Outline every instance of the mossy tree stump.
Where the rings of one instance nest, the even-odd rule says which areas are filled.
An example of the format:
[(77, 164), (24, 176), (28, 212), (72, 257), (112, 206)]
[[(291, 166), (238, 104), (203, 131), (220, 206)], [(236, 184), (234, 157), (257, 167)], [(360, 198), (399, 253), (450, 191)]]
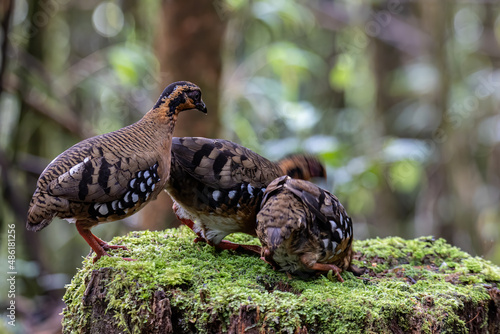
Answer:
[[(370, 269), (361, 280), (350, 273), (343, 273), (344, 284), (329, 275), (306, 279), (290, 278), (273, 270), (256, 256), (242, 255), (227, 251), (219, 251), (203, 243), (193, 243), (194, 235), (186, 227), (160, 232), (134, 232), (125, 237), (115, 238), (111, 243), (127, 245), (130, 251), (113, 251), (114, 257), (103, 257), (94, 265), (90, 259), (85, 259), (82, 267), (67, 287), (63, 324), (65, 333), (369, 333), (500, 333), (500, 268), (480, 258), (470, 256), (440, 239), (424, 238), (405, 240), (396, 237), (355, 242), (356, 257), (355, 264)], [(242, 235), (235, 235), (233, 241), (258, 244), (258, 240)], [(118, 256), (136, 258), (135, 262), (122, 261)]]

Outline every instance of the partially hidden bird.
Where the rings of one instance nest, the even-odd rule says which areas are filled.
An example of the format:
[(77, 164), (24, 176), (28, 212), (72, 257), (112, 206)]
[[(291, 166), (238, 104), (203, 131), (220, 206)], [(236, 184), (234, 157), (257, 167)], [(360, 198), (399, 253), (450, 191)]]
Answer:
[(171, 162), (171, 146), (174, 127), (180, 112), (194, 108), (206, 114), (207, 109), (201, 97), (201, 89), (196, 85), (186, 81), (179, 81), (171, 84), (166, 87), (154, 106), (137, 122), (116, 131), (86, 139), (69, 148), (54, 159), (45, 169), (40, 176), (29, 207), (26, 226), (29, 231), (38, 231), (50, 224), (54, 217), (59, 217), (75, 224), (78, 231), (96, 254), (94, 261), (107, 254), (106, 250), (127, 247), (110, 245), (93, 234), (90, 229), (99, 223), (115, 221), (134, 214), (155, 198), (163, 189), (169, 178)]
[(339, 281), (343, 282), (340, 272), (347, 270), (353, 271), (356, 275), (359, 269), (351, 266), (353, 252), (352, 248), (353, 234), (352, 220), (348, 215), (336, 196), (312, 183), (302, 180), (296, 180), (286, 176), (282, 176), (271, 182), (265, 191), (260, 210), (257, 215), (257, 235), (262, 245), (262, 259), (271, 264), (276, 269), (301, 276), (306, 276), (319, 272), (333, 271)]
[(260, 246), (234, 244), (222, 239), (229, 234), (239, 232), (256, 236), (256, 217), (265, 189), (272, 180), (282, 175), (289, 175), (296, 178), (307, 179), (314, 177), (327, 177), (322, 163), (314, 156), (300, 154), (289, 156), (277, 162), (273, 162), (242, 146), (227, 140), (196, 137), (174, 137), (172, 143), (172, 157), (171, 176), (166, 185), (166, 190), (175, 202), (173, 208), (179, 220), (193, 230), (198, 236), (195, 241), (204, 241), (219, 248), (246, 251), (260, 254)]

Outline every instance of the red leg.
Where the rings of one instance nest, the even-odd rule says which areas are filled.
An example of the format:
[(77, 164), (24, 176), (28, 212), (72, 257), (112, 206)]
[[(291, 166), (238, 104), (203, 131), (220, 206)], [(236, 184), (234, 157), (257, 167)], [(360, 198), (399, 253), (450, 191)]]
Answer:
[[(110, 256), (105, 250), (110, 249), (123, 248), (126, 246), (117, 246), (109, 245), (105, 242), (99, 238), (94, 235), (87, 226), (86, 228), (82, 223), (77, 221), (75, 225), (77, 229), (80, 234), (89, 245), (96, 254), (96, 256), (93, 261), (95, 263), (100, 257), (105, 256)], [(124, 260), (131, 261), (136, 261), (133, 259), (127, 258), (123, 258)]]
[[(337, 265), (331, 264), (315, 263), (315, 264), (311, 266), (307, 266), (311, 269), (323, 272), (327, 272), (331, 270), (336, 274), (337, 278), (340, 282), (344, 282), (344, 281), (340, 275), (340, 274), (342, 271), (341, 269), (336, 266)], [(302, 262), (305, 264), (303, 260)]]
[(265, 248), (263, 252), (263, 256), (260, 259), (267, 263), (273, 267), (273, 270), (276, 270), (280, 268), (280, 266), (274, 261), (273, 256), (273, 252), (271, 251), (267, 248)]
[(92, 235), (103, 249), (105, 250), (114, 249), (121, 249), (128, 250), (128, 248), (126, 246), (122, 245), (110, 245), (106, 242), (91, 233)]
[(93, 261), (95, 263), (100, 257), (105, 256), (109, 256), (103, 248), (95, 238), (95, 237), (91, 232), (89, 228), (84, 227), (81, 223), (77, 221), (75, 225), (77, 229), (80, 234), (90, 246), (92, 249), (96, 254), (96, 256)]
[(200, 232), (195, 232), (194, 222), (191, 220), (186, 218), (182, 218), (178, 215), (179, 207), (175, 202), (172, 208), (178, 220), (183, 224), (189, 227), (198, 237), (194, 239), (194, 242), (205, 242), (212, 246), (220, 249), (224, 249), (237, 251), (248, 252), (256, 253), (260, 255), (261, 250), (260, 246), (250, 245), (244, 245), (238, 244), (223, 240), (217, 245), (207, 240), (202, 236)]
[(261, 251), (261, 247), (256, 245), (247, 245), (234, 243), (226, 240), (222, 240), (219, 244), (215, 244), (212, 242), (201, 237), (196, 237), (198, 238), (195, 238), (194, 242), (205, 242), (209, 245), (222, 250), (232, 250), (237, 252), (248, 253), (248, 252), (253, 253), (251, 254), (256, 253), (260, 255)]
[(205, 243), (212, 245), (210, 246), (214, 246), (204, 238), (202, 237), (196, 237), (196, 239), (195, 237), (193, 241), (194, 243), (201, 242), (207, 242)]
[(189, 219), (179, 217), (176, 213), (176, 215), (177, 219), (183, 224), (187, 226), (194, 231), (194, 223), (193, 221)]
[(198, 238), (195, 239), (195, 242), (198, 242), (201, 237), (202, 241), (206, 241), (205, 240), (200, 234), (200, 233), (195, 231), (194, 227), (194, 223), (192, 220), (185, 218), (181, 218), (178, 213), (179, 209), (179, 207), (177, 203), (174, 203), (172, 208), (178, 220), (183, 224), (187, 226), (197, 235), (198, 235)]
[(226, 240), (222, 240), (219, 244), (213, 246), (217, 247), (215, 248), (237, 251), (246, 251), (260, 255), (261, 253), (261, 247), (256, 245), (247, 245), (234, 243)]

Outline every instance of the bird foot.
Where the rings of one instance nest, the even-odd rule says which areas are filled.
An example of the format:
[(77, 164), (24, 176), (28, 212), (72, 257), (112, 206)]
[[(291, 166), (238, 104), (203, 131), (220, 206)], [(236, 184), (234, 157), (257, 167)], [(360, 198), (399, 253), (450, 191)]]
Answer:
[(310, 269), (319, 271), (320, 272), (327, 273), (331, 270), (336, 276), (339, 281), (343, 283), (344, 281), (340, 274), (343, 271), (335, 265), (333, 264), (316, 263), (311, 266), (308, 266)]
[(272, 266), (273, 270), (277, 270), (280, 269), (280, 266), (274, 261), (273, 256), (273, 252), (267, 248), (265, 248), (263, 252), (263, 256), (260, 257), (260, 259)]
[[(96, 255), (93, 260), (93, 263), (97, 262), (102, 256), (110, 256), (107, 252), (103, 251), (104, 252), (100, 254), (96, 254)], [(136, 259), (123, 257), (120, 259), (127, 261), (137, 261)], [(91, 250), (88, 256), (88, 257), (92, 255), (93, 250)], [(113, 248), (111, 249), (115, 249), (117, 248)], [(121, 249), (123, 249), (122, 247)]]
[(202, 237), (198, 237), (194, 239), (194, 243), (201, 242), (205, 242), (211, 246), (221, 250), (232, 250), (236, 252), (247, 254), (256, 254), (260, 255), (261, 251), (261, 247), (256, 245), (251, 245), (239, 244), (231, 242), (226, 240), (222, 240), (219, 244), (215, 244), (212, 242)]
[(217, 247), (216, 248), (236, 251), (237, 252), (256, 254), (260, 255), (261, 253), (261, 247), (256, 245), (251, 245), (239, 244), (231, 242), (226, 240), (222, 240), (219, 244), (213, 246)]
[[(129, 249), (125, 246), (123, 245), (111, 245), (94, 235), (94, 237), (99, 245), (101, 246), (104, 251), (104, 253), (103, 255), (108, 256), (110, 255), (105, 251), (112, 249), (120, 249), (127, 250)], [(136, 261), (135, 259), (129, 258), (122, 258), (123, 260), (130, 261)], [(102, 255), (101, 256), (97, 257), (94, 259), (94, 264)]]
[(204, 237), (202, 235), (200, 229), (196, 228), (194, 222), (190, 219), (186, 218), (182, 218), (179, 214), (178, 211), (182, 209), (174, 201), (174, 204), (172, 208), (177, 218), (180, 222), (188, 227), (198, 236), (194, 241), (195, 242), (206, 241)]
[[(76, 225), (77, 229), (80, 234), (86, 241), (91, 247), (91, 250), (88, 256), (92, 255), (92, 251), (96, 253), (96, 255), (93, 260), (93, 263), (97, 262), (102, 256), (111, 256), (105, 251), (111, 249), (121, 249), (128, 250), (127, 246), (119, 245), (110, 245), (90, 232), (89, 228), (83, 224), (77, 221)], [(124, 260), (131, 261), (135, 261), (134, 259), (124, 258)]]
[(195, 243), (201, 242), (205, 242), (212, 245), (210, 242), (209, 242), (204, 238), (200, 236), (196, 237), (193, 241)]
[(115, 249), (119, 249), (128, 250), (128, 248), (126, 246), (122, 245), (111, 245), (94, 235), (94, 237), (97, 242), (104, 250)]
[(127, 250), (129, 249), (125, 246), (121, 245), (110, 245), (106, 243), (105, 245), (101, 245), (101, 246), (104, 250), (115, 249), (120, 249)]
[(276, 268), (275, 264), (272, 263), (275, 261), (271, 261), (271, 262), (267, 260), (263, 255), (262, 257), (260, 257), (261, 260), (265, 262), (271, 266), (273, 270), (277, 270), (277, 266)]

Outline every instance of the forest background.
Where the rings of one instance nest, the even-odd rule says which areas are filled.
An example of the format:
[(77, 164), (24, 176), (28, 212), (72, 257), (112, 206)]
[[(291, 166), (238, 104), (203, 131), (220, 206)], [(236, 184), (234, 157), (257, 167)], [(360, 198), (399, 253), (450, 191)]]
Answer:
[[(7, 234), (10, 224), (15, 224), (18, 316), (21, 324), (14, 332), (50, 333), (59, 331), (64, 289), (89, 248), (73, 226), (58, 220), (37, 234), (25, 231), (26, 211), (39, 174), (55, 156), (82, 139), (121, 128), (138, 120), (150, 108), (165, 85), (177, 80), (191, 80), (201, 87), (210, 114), (182, 113), (174, 135), (215, 137), (233, 140), (273, 160), (298, 151), (318, 154), (328, 167), (328, 180), (321, 185), (338, 195), (353, 219), (355, 239), (391, 236), (410, 238), (427, 235), (443, 238), (466, 251), (500, 264), (500, 5), (494, 0), (425, 1), (391, 0), (355, 1), (297, 0), (137, 1), (5, 0), (1, 3), (0, 132), (0, 183), (1, 259), (7, 259)], [(140, 212), (122, 222), (101, 225), (92, 231), (105, 240), (133, 230), (156, 230), (178, 226), (166, 194)], [(6, 310), (7, 283), (0, 275), (0, 310)]]

